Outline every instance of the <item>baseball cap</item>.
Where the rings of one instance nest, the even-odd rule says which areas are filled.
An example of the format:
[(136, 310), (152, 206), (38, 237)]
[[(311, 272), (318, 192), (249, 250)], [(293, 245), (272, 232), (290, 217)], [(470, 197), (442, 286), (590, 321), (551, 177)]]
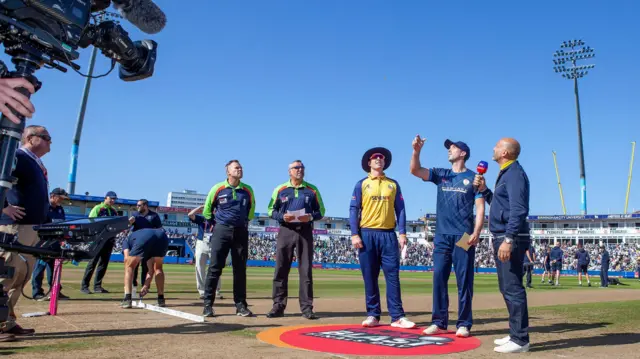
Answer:
[(115, 199), (117, 199), (117, 194), (113, 191), (108, 191), (105, 196), (105, 198), (108, 197)]
[(60, 188), (56, 188), (52, 190), (50, 194), (53, 195), (57, 195), (62, 197), (69, 198), (67, 193), (64, 189)]
[(449, 149), (451, 145), (454, 145), (461, 150), (465, 152), (466, 152), (465, 161), (469, 159), (470, 155), (470, 149), (467, 144), (461, 141), (459, 141), (455, 142), (448, 139), (447, 139), (444, 144), (445, 148)]

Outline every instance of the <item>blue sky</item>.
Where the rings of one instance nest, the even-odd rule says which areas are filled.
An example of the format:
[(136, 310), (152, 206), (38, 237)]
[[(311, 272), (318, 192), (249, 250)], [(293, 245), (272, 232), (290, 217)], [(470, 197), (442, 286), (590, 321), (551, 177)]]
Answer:
[[(258, 212), (265, 212), (273, 187), (286, 180), (288, 162), (300, 157), (307, 165), (307, 180), (320, 187), (329, 216), (347, 216), (352, 187), (364, 174), (359, 163), (364, 150), (377, 145), (387, 146), (395, 155), (388, 175), (400, 181), (410, 219), (423, 212), (435, 212), (436, 187), (409, 175), (411, 140), (418, 133), (427, 138), (422, 157), (423, 165), (448, 167), (444, 139), (465, 140), (473, 150), (468, 164), (473, 170), (480, 159), (490, 161), (493, 146), (501, 136), (516, 137), (523, 146), (521, 161), (531, 179), (531, 214), (558, 214), (562, 213), (551, 151), (556, 150), (568, 214), (580, 214), (580, 198), (575, 109), (572, 84), (553, 72), (552, 55), (563, 40), (582, 38), (596, 50), (595, 69), (580, 83), (589, 213), (623, 213), (632, 140), (639, 140), (638, 67), (640, 32), (638, 1), (554, 1), (526, 4), (510, 1), (186, 1), (157, 0), (169, 19), (166, 28), (158, 35), (145, 35), (129, 24), (123, 23), (133, 39), (152, 38), (159, 43), (158, 60), (154, 77), (134, 84), (120, 81), (115, 70), (110, 76), (93, 81), (80, 148), (76, 193), (99, 195), (113, 189), (123, 198), (143, 197), (165, 203), (168, 192), (187, 188), (205, 192), (225, 177), (223, 165), (231, 158), (240, 159), (245, 169), (245, 181), (255, 189)], [(37, 73), (44, 86), (33, 98), (37, 113), (30, 123), (48, 127), (54, 139), (51, 153), (44, 157), (52, 186), (67, 186), (72, 139), (85, 79), (77, 74), (42, 69)], [(632, 184), (629, 210), (640, 209), (640, 189), (637, 178)], [(110, 62), (100, 57), (94, 75), (106, 73)], [(84, 49), (79, 63), (86, 74), (90, 51)], [(498, 167), (491, 161), (487, 178), (492, 184)]]

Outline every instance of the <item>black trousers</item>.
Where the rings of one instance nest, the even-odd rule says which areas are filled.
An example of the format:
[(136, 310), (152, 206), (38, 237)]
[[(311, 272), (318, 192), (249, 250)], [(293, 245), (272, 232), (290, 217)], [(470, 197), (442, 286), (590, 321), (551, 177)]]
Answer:
[(208, 269), (205, 286), (204, 302), (205, 306), (213, 305), (214, 301), (214, 296), (221, 273), (226, 263), (226, 258), (231, 250), (231, 254), (233, 275), (233, 293), (236, 306), (242, 305), (247, 306), (246, 297), (246, 267), (248, 256), (248, 227), (234, 227), (221, 224), (217, 224), (214, 228), (210, 244), (211, 250), (210, 264)]
[(280, 226), (276, 246), (276, 265), (274, 275), (272, 296), (274, 304), (273, 308), (277, 310), (283, 310), (287, 307), (288, 291), (288, 280), (294, 254), (294, 252), (298, 262), (299, 282), (299, 301), (301, 312), (311, 311), (313, 308), (313, 290), (312, 267), (314, 250), (313, 249), (313, 227), (308, 224), (294, 226)]
[(533, 263), (525, 263), (524, 265), (524, 269), (526, 273), (526, 285), (527, 287), (531, 287), (532, 285), (532, 272), (534, 268), (534, 267)]
[(134, 269), (133, 278), (133, 286), (137, 287), (138, 285), (137, 277), (138, 273), (138, 267), (142, 267), (141, 275), (140, 277), (140, 281), (141, 285), (144, 285), (148, 271), (148, 269), (146, 263), (148, 259), (149, 258), (143, 258), (140, 263), (138, 263)]
[(89, 284), (94, 273), (96, 270), (96, 274), (94, 282), (94, 288), (102, 288), (102, 281), (107, 271), (108, 266), (113, 248), (115, 244), (115, 237), (106, 241), (97, 255), (88, 262), (82, 281), (82, 289), (89, 288)]

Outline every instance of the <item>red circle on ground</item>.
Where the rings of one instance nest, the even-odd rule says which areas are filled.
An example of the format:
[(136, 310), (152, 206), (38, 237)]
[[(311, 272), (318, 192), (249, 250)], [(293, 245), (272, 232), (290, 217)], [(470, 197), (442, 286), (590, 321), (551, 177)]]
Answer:
[(364, 328), (358, 325), (331, 325), (327, 326), (308, 327), (292, 330), (284, 333), (280, 336), (280, 340), (289, 345), (302, 349), (335, 354), (356, 355), (377, 355), (400, 356), (428, 355), (445, 354), (461, 352), (478, 348), (481, 344), (480, 340), (474, 337), (462, 338), (457, 338), (454, 333), (431, 336), (422, 335), (422, 329), (402, 329), (389, 326), (382, 326), (371, 328)]

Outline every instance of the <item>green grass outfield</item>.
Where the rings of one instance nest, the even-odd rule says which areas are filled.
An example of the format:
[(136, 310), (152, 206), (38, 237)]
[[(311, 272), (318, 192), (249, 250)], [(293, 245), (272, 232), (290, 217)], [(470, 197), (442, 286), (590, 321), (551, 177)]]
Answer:
[[(357, 270), (341, 270), (313, 269), (314, 295), (318, 297), (359, 297), (363, 295), (364, 289), (361, 272)], [(164, 266), (167, 284), (166, 289), (167, 295), (176, 298), (190, 298), (197, 294), (195, 283), (195, 266), (170, 264)], [(267, 268), (249, 267), (247, 271), (247, 289), (249, 297), (270, 297), (272, 289), (272, 279), (274, 268)], [(403, 295), (419, 295), (432, 292), (432, 272), (400, 272)], [(585, 278), (583, 280), (583, 287), (579, 287), (577, 277), (573, 276), (561, 277), (559, 287), (539, 283), (542, 277), (534, 275), (532, 283), (536, 291), (575, 290), (598, 290), (600, 278), (592, 276), (592, 288), (587, 287)], [(63, 269), (62, 283), (65, 288), (64, 292), (70, 295), (79, 290), (81, 277), (84, 270), (84, 263), (77, 266), (66, 264)], [(110, 263), (103, 285), (108, 290), (120, 297), (123, 290), (123, 263)], [(496, 274), (476, 274), (474, 281), (474, 293), (498, 293), (498, 283)], [(222, 291), (230, 293), (232, 289), (232, 272), (231, 267), (227, 267), (223, 270), (222, 281)], [(640, 282), (636, 279), (622, 279), (621, 281), (629, 286), (610, 286), (608, 290), (640, 289)], [(289, 288), (298, 288), (298, 277), (297, 268), (292, 268), (290, 273)], [(449, 293), (456, 293), (455, 277), (453, 271), (449, 280)], [(385, 286), (384, 277), (381, 271), (379, 285), (383, 293)], [(155, 292), (155, 283), (150, 290)]]

